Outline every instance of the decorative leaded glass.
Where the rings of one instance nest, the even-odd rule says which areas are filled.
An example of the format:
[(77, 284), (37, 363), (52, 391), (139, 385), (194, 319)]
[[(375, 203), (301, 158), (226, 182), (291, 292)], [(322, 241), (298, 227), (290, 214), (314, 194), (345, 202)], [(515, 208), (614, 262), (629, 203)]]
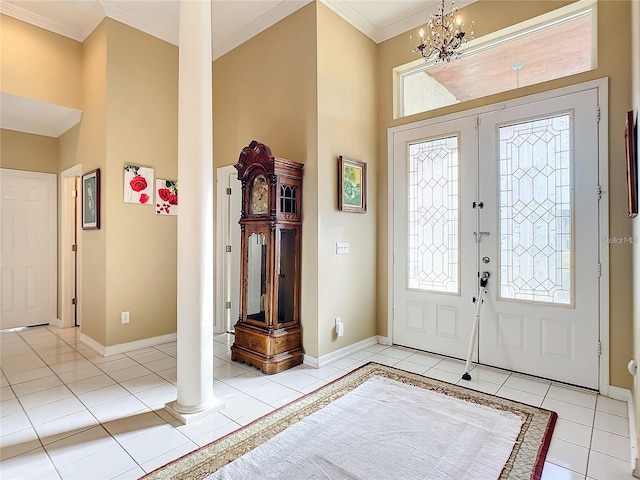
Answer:
[(436, 292), (459, 293), (459, 166), (458, 162), (459, 136), (451, 135), (446, 137), (431, 139), (409, 145), (408, 192), (408, 263), (407, 282), (408, 288)]
[(555, 116), (499, 127), (499, 177), (500, 205), (499, 209), (500, 247), (500, 297), (507, 299), (570, 305), (573, 299), (572, 214), (571, 115), (566, 113)]

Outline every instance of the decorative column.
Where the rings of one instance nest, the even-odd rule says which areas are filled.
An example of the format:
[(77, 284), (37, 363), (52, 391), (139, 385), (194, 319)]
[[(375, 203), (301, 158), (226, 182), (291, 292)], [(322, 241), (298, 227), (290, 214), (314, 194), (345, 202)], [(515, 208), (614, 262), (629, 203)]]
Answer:
[(223, 406), (213, 395), (213, 320), (214, 316), (213, 295), (213, 172), (211, 6), (211, 0), (180, 0), (178, 157), (178, 173), (181, 213), (178, 217), (177, 256), (177, 400), (166, 405), (165, 409), (185, 423), (199, 418)]

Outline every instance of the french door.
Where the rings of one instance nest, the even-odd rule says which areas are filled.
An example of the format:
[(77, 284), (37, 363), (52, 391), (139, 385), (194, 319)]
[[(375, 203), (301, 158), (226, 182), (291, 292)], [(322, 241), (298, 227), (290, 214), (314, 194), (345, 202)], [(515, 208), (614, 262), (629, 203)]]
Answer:
[(598, 389), (599, 371), (599, 230), (597, 89), (589, 90), (394, 133), (394, 302), (393, 343), (460, 358), (465, 358), (471, 333), (479, 273), (488, 272), (490, 277), (481, 313), (475, 362)]

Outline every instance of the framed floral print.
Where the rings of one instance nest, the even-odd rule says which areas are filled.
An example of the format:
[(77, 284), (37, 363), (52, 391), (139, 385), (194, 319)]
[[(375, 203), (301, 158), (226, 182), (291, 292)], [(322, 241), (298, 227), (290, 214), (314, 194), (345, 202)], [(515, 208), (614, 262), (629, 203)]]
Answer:
[(128, 203), (145, 204), (151, 205), (153, 201), (153, 184), (154, 172), (153, 168), (144, 167), (132, 165), (124, 165), (124, 202)]
[(156, 179), (156, 214), (161, 215), (178, 215), (178, 190), (177, 181), (172, 180)]

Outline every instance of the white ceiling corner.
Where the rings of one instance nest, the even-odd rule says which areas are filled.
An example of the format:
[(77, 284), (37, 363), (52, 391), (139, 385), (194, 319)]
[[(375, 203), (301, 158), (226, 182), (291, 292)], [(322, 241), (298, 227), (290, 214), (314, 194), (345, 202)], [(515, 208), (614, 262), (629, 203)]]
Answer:
[(156, 0), (149, 0), (145, 2), (126, 0), (100, 0), (105, 16), (113, 19), (167, 42), (178, 45), (179, 41), (179, 2), (175, 0), (170, 1)]
[[(240, 26), (228, 34), (216, 38), (216, 22), (225, 22), (229, 19), (224, 18), (224, 13), (221, 9), (223, 2), (213, 2), (212, 12), (213, 20), (213, 60), (218, 58), (287, 17), (313, 1), (311, 0), (279, 0), (270, 2), (275, 5), (263, 13)], [(218, 18), (219, 13), (223, 18)]]
[(381, 43), (382, 32), (349, 4), (354, 3), (341, 0), (319, 0), (333, 11), (376, 43)]

